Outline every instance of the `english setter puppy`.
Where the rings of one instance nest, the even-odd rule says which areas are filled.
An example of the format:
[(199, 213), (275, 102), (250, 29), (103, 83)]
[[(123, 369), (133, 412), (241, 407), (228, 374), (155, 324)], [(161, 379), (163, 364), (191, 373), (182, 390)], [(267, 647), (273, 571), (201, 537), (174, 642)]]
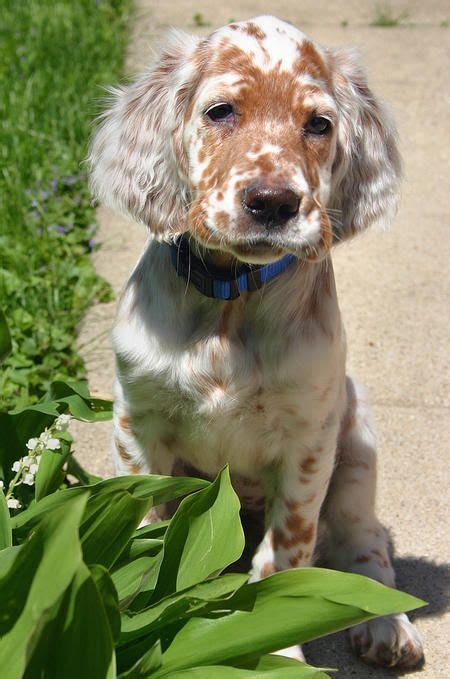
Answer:
[[(311, 565), (318, 543), (325, 548), (328, 566), (365, 575), (395, 587), (387, 537), (374, 512), (376, 473), (375, 441), (364, 391), (345, 374), (346, 349), (330, 255), (332, 247), (394, 213), (400, 168), (394, 123), (369, 87), (353, 49), (324, 50), (290, 24), (266, 15), (220, 28), (204, 39), (173, 31), (155, 62), (136, 82), (117, 91), (94, 138), (90, 156), (93, 189), (100, 199), (148, 226), (149, 242), (122, 295), (112, 336), (117, 361), (114, 452), (118, 473), (193, 473), (213, 477), (227, 462), (244, 510), (261, 518), (267, 499), (269, 528), (253, 559), (253, 577), (261, 577), (281, 569)], [(367, 622), (349, 631), (354, 648), (364, 659), (389, 666), (414, 666), (424, 658), (419, 635), (404, 614)]]

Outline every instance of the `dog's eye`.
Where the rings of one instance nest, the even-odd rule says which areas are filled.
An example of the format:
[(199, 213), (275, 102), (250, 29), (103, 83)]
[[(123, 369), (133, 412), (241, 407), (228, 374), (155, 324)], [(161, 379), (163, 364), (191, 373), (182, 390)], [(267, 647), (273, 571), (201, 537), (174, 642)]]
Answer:
[(216, 122), (227, 122), (231, 120), (234, 114), (232, 105), (225, 103), (218, 104), (214, 104), (206, 110), (205, 114), (211, 121)]
[(324, 135), (328, 133), (331, 129), (332, 125), (329, 119), (320, 116), (315, 116), (310, 119), (306, 126), (306, 132), (317, 135)]

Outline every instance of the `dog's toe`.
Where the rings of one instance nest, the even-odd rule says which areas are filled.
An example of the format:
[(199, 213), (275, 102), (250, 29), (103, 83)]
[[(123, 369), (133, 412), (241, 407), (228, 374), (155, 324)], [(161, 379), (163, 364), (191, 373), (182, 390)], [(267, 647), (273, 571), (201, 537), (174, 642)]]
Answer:
[(412, 668), (424, 663), (424, 656), (422, 642), (419, 634), (414, 625), (410, 622), (405, 614), (386, 616), (360, 624), (349, 630), (351, 643), (354, 650), (364, 661), (377, 664), (386, 667), (395, 667)]

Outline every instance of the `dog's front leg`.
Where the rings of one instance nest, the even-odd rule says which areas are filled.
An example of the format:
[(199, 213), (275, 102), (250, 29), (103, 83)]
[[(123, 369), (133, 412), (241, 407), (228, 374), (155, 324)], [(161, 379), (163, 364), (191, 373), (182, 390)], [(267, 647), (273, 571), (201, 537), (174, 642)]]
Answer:
[(330, 427), (326, 436), (322, 436), (307, 446), (303, 445), (284, 459), (278, 471), (276, 490), (273, 499), (270, 524), (272, 530), (273, 558), (274, 569), (278, 571), (293, 567), (302, 567), (311, 565), (316, 542), (320, 510), (325, 498), (334, 466), (337, 434), (337, 427)]
[(267, 475), (266, 493), (269, 498), (269, 520), (266, 534), (253, 560), (252, 580), (257, 580), (274, 572), (292, 567), (302, 567), (311, 565), (316, 542), (320, 511), (326, 495), (334, 467), (338, 429), (338, 417), (322, 427), (319, 435), (311, 434), (306, 442), (303, 437), (302, 444), (292, 448), (287, 452), (274, 472)]
[[(311, 566), (316, 541), (320, 510), (327, 492), (334, 465), (337, 433), (337, 425), (334, 424), (327, 428), (325, 436), (319, 437), (319, 441), (312, 441), (310, 446), (303, 445), (292, 451), (283, 459), (274, 476), (270, 475), (267, 489), (271, 506), (269, 528), (253, 560), (252, 581), (258, 580), (274, 572), (292, 567)], [(282, 650), (278, 654), (304, 661), (304, 657), (300, 645), (296, 645)]]

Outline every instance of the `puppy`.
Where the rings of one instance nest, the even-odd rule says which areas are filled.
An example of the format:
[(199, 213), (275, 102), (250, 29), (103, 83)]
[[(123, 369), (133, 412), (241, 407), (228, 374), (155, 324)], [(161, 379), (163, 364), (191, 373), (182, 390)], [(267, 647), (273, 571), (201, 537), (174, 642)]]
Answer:
[[(333, 244), (345, 241), (378, 221), (389, 219), (395, 210), (400, 168), (394, 123), (370, 89), (353, 49), (326, 50), (314, 43), (293, 26), (268, 15), (226, 26), (202, 40), (174, 31), (148, 71), (133, 84), (113, 92), (113, 101), (92, 141), (91, 160), (93, 190), (101, 200), (148, 226), (149, 242), (123, 293), (112, 336), (117, 362), (114, 452), (118, 473), (196, 473), (212, 478), (227, 462), (244, 510), (257, 519), (268, 505), (267, 531), (253, 559), (253, 578), (262, 577), (277, 570), (312, 565), (320, 531), (330, 567), (366, 575), (390, 586), (396, 586), (385, 532), (375, 516), (376, 450), (367, 403), (362, 388), (345, 375), (346, 349), (330, 255)], [(364, 659), (389, 666), (413, 667), (423, 659), (420, 637), (404, 614), (367, 622), (350, 630), (353, 647)]]

